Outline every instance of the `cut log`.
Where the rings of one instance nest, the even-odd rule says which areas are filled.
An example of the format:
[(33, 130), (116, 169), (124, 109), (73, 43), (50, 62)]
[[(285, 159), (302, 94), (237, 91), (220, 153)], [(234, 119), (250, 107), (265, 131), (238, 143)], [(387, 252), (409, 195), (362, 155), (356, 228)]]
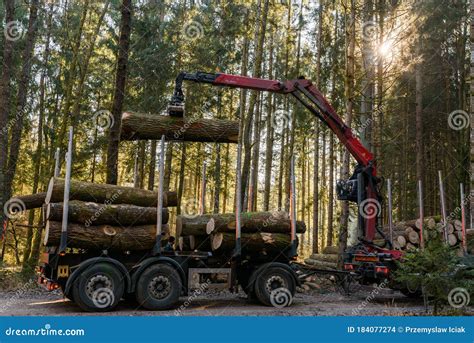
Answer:
[[(157, 207), (143, 207), (132, 205), (126, 205), (122, 204), (116, 205), (113, 204), (109, 205), (78, 201), (69, 202), (68, 221), (78, 223), (85, 224), (86, 226), (107, 224), (120, 226), (143, 225), (155, 224), (157, 220)], [(49, 206), (49, 213), (45, 219), (56, 221), (62, 221), (63, 211), (63, 203), (51, 203), (45, 206)], [(162, 213), (162, 224), (166, 224), (169, 219), (169, 212), (167, 208), (163, 208)]]
[(180, 251), (190, 251), (194, 250), (191, 248), (191, 237), (193, 236), (182, 236), (178, 238), (178, 247)]
[(180, 215), (176, 217), (176, 233), (177, 237), (183, 236), (200, 235), (206, 235), (206, 226), (208, 222), (212, 215)]
[[(246, 233), (264, 232), (273, 233), (291, 233), (291, 224), (289, 216), (287, 212), (246, 212), (241, 214), (241, 232)], [(226, 214), (220, 214), (210, 215), (210, 220), (208, 221), (206, 231), (208, 234), (222, 232), (235, 232), (235, 213), (228, 213)], [(304, 233), (306, 230), (305, 222), (301, 221), (296, 221), (296, 233)]]
[(409, 232), (407, 236), (409, 242), (413, 244), (418, 244), (420, 241), (419, 237), (419, 233), (413, 230), (414, 231)]
[[(286, 251), (290, 245), (290, 236), (286, 234), (274, 233), (243, 233), (241, 236), (241, 245), (243, 253), (253, 253), (257, 254), (264, 253), (278, 253)], [(231, 252), (235, 246), (235, 235), (230, 233), (216, 233), (211, 236), (211, 247), (213, 251), (221, 253)]]
[(454, 246), (456, 245), (458, 241), (457, 237), (453, 233), (449, 233), (448, 236), (448, 243), (450, 246)]
[(12, 199), (17, 199), (20, 201), (15, 201), (20, 204), (22, 210), (27, 210), (37, 208), (41, 208), (45, 201), (46, 193), (47, 192), (41, 192), (39, 193), (27, 195), (21, 195), (13, 197)]
[(396, 239), (401, 249), (405, 248), (407, 244), (406, 238), (402, 235), (401, 235), (396, 238)]
[[(157, 192), (136, 188), (119, 186), (107, 184), (99, 184), (75, 180), (71, 180), (70, 189), (70, 200), (78, 200), (109, 204), (127, 204), (146, 207), (152, 207), (157, 206)], [(45, 203), (58, 203), (63, 201), (64, 189), (64, 179), (52, 177), (49, 183)], [(163, 207), (177, 206), (177, 197), (176, 192), (163, 192)]]
[(456, 220), (453, 221), (453, 224), (456, 231), (462, 231), (462, 223), (461, 221), (456, 219)]
[(310, 258), (304, 260), (305, 264), (307, 264), (316, 267), (320, 269), (327, 270), (332, 270), (337, 269), (337, 263), (332, 262), (328, 262), (324, 261), (316, 260)]
[(209, 235), (200, 235), (196, 236), (190, 236), (190, 245), (192, 250), (203, 251), (211, 251), (211, 236)]
[(406, 245), (406, 250), (408, 251), (412, 251), (416, 250), (417, 246), (409, 242)]
[(238, 121), (234, 121), (218, 119), (186, 118), (158, 115), (143, 114), (139, 113), (126, 112), (122, 114), (121, 131), (121, 140), (131, 140), (147, 139), (157, 140), (164, 134), (167, 140), (201, 142), (224, 143), (238, 143), (239, 127)]
[(327, 262), (330, 262), (337, 263), (338, 259), (338, 255), (334, 254), (314, 254), (310, 256), (310, 259)]
[[(151, 225), (124, 227), (107, 225), (91, 226), (87, 227), (83, 224), (69, 223), (68, 226), (67, 246), (73, 248), (78, 248), (100, 250), (106, 249), (124, 251), (128, 250), (132, 251), (149, 250), (154, 246), (156, 237), (156, 225)], [(61, 233), (61, 222), (51, 221), (47, 221), (47, 227), (48, 227), (45, 238), (45, 245), (50, 246), (55, 246), (59, 245)]]
[(338, 254), (339, 252), (339, 250), (337, 246), (328, 246), (323, 249), (323, 254)]

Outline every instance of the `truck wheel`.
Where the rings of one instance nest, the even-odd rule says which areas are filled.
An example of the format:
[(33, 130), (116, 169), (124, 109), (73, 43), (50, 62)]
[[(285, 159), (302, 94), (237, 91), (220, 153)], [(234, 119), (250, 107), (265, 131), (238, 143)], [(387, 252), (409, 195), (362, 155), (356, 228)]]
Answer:
[(89, 267), (78, 276), (74, 282), (72, 288), (72, 298), (83, 310), (91, 312), (104, 312), (113, 310), (116, 307), (124, 292), (124, 284), (123, 277), (120, 271), (109, 263), (98, 263)]
[(285, 307), (291, 304), (295, 293), (296, 285), (292, 275), (286, 270), (280, 267), (269, 267), (261, 272), (257, 277), (255, 283), (255, 293), (258, 300), (264, 305), (278, 307)]
[(163, 310), (173, 308), (178, 302), (182, 287), (181, 279), (178, 273), (174, 268), (167, 264), (157, 264), (149, 267), (143, 272), (138, 280), (136, 290), (136, 299), (140, 305), (149, 310)]

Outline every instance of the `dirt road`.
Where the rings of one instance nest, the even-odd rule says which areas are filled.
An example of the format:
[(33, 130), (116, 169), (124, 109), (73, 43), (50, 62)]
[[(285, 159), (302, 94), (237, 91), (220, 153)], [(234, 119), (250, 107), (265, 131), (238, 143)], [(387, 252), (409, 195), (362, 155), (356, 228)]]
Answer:
[[(180, 309), (167, 311), (147, 311), (139, 308), (135, 302), (123, 300), (115, 311), (106, 313), (93, 313), (91, 315), (152, 316), (173, 316), (177, 315), (190, 316), (260, 316), (265, 315), (276, 316), (339, 316), (362, 315), (419, 315), (424, 313), (423, 301), (406, 298), (397, 292), (389, 290), (363, 289), (349, 296), (334, 292), (321, 293), (316, 291), (303, 294), (297, 293), (290, 307), (282, 308), (267, 307), (248, 300), (244, 294), (232, 294), (225, 292), (217, 294), (204, 294), (187, 298), (183, 296)], [(36, 289), (19, 294), (14, 292), (0, 293), (0, 315), (4, 316), (14, 315), (31, 316), (53, 315), (51, 316), (71, 315), (78, 316), (91, 314), (84, 312), (76, 305), (67, 299), (63, 298), (59, 292), (50, 293)]]

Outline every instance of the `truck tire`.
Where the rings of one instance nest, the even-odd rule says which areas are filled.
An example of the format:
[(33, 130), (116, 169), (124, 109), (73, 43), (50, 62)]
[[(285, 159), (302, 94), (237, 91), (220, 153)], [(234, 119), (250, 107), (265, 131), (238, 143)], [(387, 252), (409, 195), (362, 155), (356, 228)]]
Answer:
[(291, 305), (296, 289), (296, 285), (292, 275), (286, 270), (280, 267), (271, 267), (271, 266), (260, 272), (256, 279), (254, 288), (257, 299), (264, 305), (278, 307), (285, 307)]
[(83, 271), (74, 281), (72, 288), (72, 297), (76, 303), (82, 309), (89, 312), (104, 312), (113, 310), (116, 307), (124, 292), (124, 278), (120, 271), (115, 267), (108, 263), (98, 263), (92, 265)]
[(178, 302), (182, 287), (181, 279), (177, 271), (171, 266), (167, 264), (156, 264), (145, 269), (138, 279), (136, 290), (136, 299), (139, 304), (146, 309), (151, 310), (164, 310), (174, 308)]

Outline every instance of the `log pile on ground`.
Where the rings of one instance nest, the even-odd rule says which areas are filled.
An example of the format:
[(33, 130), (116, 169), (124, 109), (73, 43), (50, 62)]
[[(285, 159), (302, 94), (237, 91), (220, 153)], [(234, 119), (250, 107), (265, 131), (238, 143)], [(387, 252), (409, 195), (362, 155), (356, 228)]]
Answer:
[(312, 266), (319, 269), (326, 270), (333, 270), (337, 269), (338, 253), (338, 246), (328, 246), (323, 249), (322, 254), (313, 254), (308, 258), (304, 260), (305, 264)]
[[(225, 214), (207, 214), (192, 216), (177, 216), (176, 229), (179, 249), (183, 251), (192, 251), (196, 250), (207, 251), (212, 251), (218, 255), (231, 255), (235, 245), (235, 213), (227, 213)], [(249, 212), (241, 214), (241, 237), (242, 253), (257, 254), (264, 256), (273, 255), (281, 253), (288, 249), (290, 245), (290, 239), (291, 225), (288, 213), (284, 212)], [(301, 221), (296, 221), (296, 233), (304, 233), (306, 229), (305, 223)]]
[[(106, 184), (98, 184), (74, 180), (71, 179), (68, 214), (68, 235), (67, 246), (71, 248), (131, 251), (151, 249), (155, 243), (157, 216), (157, 192), (130, 187), (126, 187)], [(60, 242), (63, 212), (64, 179), (58, 178), (51, 178), (47, 192), (15, 197), (25, 204), (24, 209), (42, 208), (45, 231), (43, 243), (47, 246), (57, 246)], [(162, 221), (163, 245), (169, 236), (169, 212), (167, 207), (177, 206), (177, 192), (164, 192), (163, 197)]]
[[(444, 238), (444, 227), (442, 220), (439, 216), (434, 216), (425, 218), (422, 226), (420, 219), (394, 223), (393, 228), (393, 244), (395, 249), (408, 251), (416, 249), (420, 246), (420, 228), (423, 227), (423, 236), (425, 242), (437, 236)], [(460, 246), (462, 239), (462, 228), (461, 221), (456, 219), (454, 220), (449, 220), (446, 226), (447, 234), (447, 241), (450, 246), (455, 247)], [(470, 229), (466, 230), (467, 243), (474, 239), (474, 230)], [(389, 228), (387, 224), (383, 229), (384, 234), (388, 238), (390, 237)]]

